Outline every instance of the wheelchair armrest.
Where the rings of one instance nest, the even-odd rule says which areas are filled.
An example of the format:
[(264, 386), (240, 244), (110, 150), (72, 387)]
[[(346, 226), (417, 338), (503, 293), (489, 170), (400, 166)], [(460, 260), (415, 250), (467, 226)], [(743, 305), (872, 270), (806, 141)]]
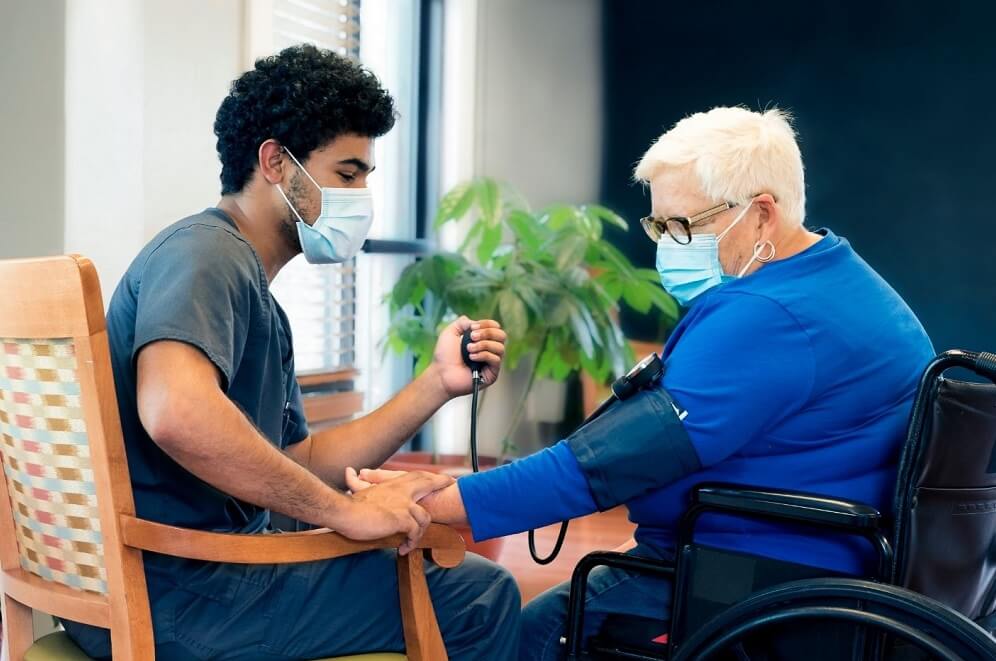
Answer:
[(878, 530), (882, 524), (882, 515), (878, 510), (864, 503), (806, 493), (720, 483), (705, 483), (694, 487), (692, 495), (692, 505), (705, 510), (716, 510), (754, 515), (761, 518), (770, 518), (822, 525), (857, 531)]

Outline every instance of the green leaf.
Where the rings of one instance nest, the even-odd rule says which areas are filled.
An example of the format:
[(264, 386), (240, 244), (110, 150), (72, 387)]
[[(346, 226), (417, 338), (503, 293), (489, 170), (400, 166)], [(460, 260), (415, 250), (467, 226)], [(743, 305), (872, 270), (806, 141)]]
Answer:
[(542, 218), (544, 222), (551, 230), (556, 231), (562, 230), (573, 220), (575, 213), (575, 209), (568, 205), (558, 204), (560, 205), (553, 205), (544, 210)]
[(650, 285), (649, 288), (650, 295), (653, 305), (658, 308), (667, 319), (672, 322), (677, 321), (679, 314), (679, 307), (674, 298), (661, 288), (655, 285)]
[(565, 380), (575, 368), (571, 365), (558, 356), (554, 356), (551, 372), (554, 379), (559, 380)]
[[(581, 306), (579, 309), (582, 317), (588, 327), (596, 349), (604, 348), (606, 344), (604, 338), (610, 337), (611, 329), (611, 324), (607, 324), (608, 328), (603, 329), (601, 325), (596, 322), (592, 313), (592, 309), (596, 310), (601, 318), (601, 310), (598, 308), (591, 308), (588, 306)], [(609, 332), (603, 332), (604, 329)]]
[(523, 244), (529, 252), (535, 252), (539, 250), (542, 244), (544, 238), (541, 233), (542, 227), (534, 216), (522, 210), (513, 210), (506, 219), (507, 223), (512, 230), (517, 240)]
[(501, 323), (510, 337), (521, 338), (525, 336), (528, 328), (528, 319), (526, 307), (522, 300), (512, 291), (507, 289), (498, 293), (498, 309)]
[(588, 214), (606, 223), (616, 226), (624, 231), (628, 231), (628, 224), (623, 218), (613, 211), (603, 206), (595, 204), (591, 204), (583, 207)]
[(524, 280), (512, 285), (514, 290), (533, 314), (537, 318), (542, 318), (545, 312), (542, 301), (539, 295)]
[(420, 355), (417, 361), (414, 370), (415, 377), (419, 375), (431, 364), (432, 358), (432, 353), (425, 353)]
[(574, 308), (569, 317), (571, 328), (573, 331), (574, 337), (581, 349), (583, 355), (591, 357), (595, 352), (595, 346), (589, 326), (578, 309)]
[(628, 305), (642, 314), (647, 313), (650, 309), (652, 304), (651, 295), (647, 292), (645, 287), (639, 286), (640, 283), (631, 283), (630, 285), (623, 288), (623, 298)]
[(607, 270), (597, 276), (596, 280), (604, 290), (607, 296), (611, 301), (615, 302), (622, 296), (624, 285), (623, 281), (613, 270)]
[(586, 207), (574, 207), (574, 218), (575, 224), (580, 232), (584, 234), (590, 241), (598, 241), (602, 235), (602, 224), (598, 218), (587, 211)]
[(592, 280), (585, 288), (585, 300), (590, 301), (592, 305), (603, 307), (610, 309), (617, 307), (617, 297), (613, 297), (606, 290), (602, 283), (596, 280)]
[(397, 354), (403, 354), (408, 348), (408, 346), (393, 330), (389, 332), (387, 345), (390, 350)]
[(443, 197), (440, 201), (434, 221), (434, 227), (438, 228), (447, 222), (458, 219), (463, 217), (469, 209), (475, 197), (476, 190), (472, 182), (465, 182), (455, 187)]
[(422, 281), (420, 272), (422, 261), (417, 261), (404, 269), (391, 292), (390, 297), (392, 309), (397, 310), (411, 303), (412, 295), (418, 283)]
[(465, 253), (469, 245), (471, 245), (484, 230), (486, 226), (483, 223), (477, 222), (471, 225), (457, 251), (462, 254)]
[(547, 321), (551, 327), (561, 327), (566, 324), (570, 316), (573, 306), (570, 300), (565, 298), (560, 300), (553, 308)]
[(501, 241), (503, 233), (503, 229), (500, 224), (492, 226), (486, 226), (477, 247), (477, 259), (480, 264), (486, 264), (491, 258)]
[(588, 243), (584, 237), (577, 234), (568, 234), (554, 244), (555, 260), (555, 266), (559, 271), (564, 272), (579, 265), (584, 258)]
[(599, 241), (595, 245), (605, 261), (612, 268), (617, 271), (620, 276), (626, 279), (636, 279), (634, 267), (627, 257), (611, 244), (606, 241)]
[(475, 185), (478, 206), (481, 212), (481, 220), (489, 227), (494, 227), (499, 225), (499, 214), (501, 204), (498, 185), (493, 179), (487, 178), (482, 178), (476, 181)]
[(462, 270), (466, 262), (462, 256), (450, 254), (436, 254), (424, 260), (423, 275), (425, 284), (430, 292), (438, 294), (444, 292), (456, 274)]

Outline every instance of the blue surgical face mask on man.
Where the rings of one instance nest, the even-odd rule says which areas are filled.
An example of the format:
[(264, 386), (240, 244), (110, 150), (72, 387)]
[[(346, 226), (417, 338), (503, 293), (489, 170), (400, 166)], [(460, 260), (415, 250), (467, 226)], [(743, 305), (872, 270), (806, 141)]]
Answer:
[(371, 227), (373, 217), (372, 196), (368, 188), (333, 188), (321, 187), (286, 147), (286, 152), (308, 178), (321, 192), (321, 212), (312, 226), (306, 223), (278, 183), (277, 189), (298, 220), (296, 224), (302, 250), (307, 261), (313, 264), (341, 263), (349, 260), (359, 252)]
[[(692, 234), (690, 244), (680, 245), (669, 236), (663, 235), (658, 239), (656, 263), (662, 286), (682, 306), (687, 307), (692, 300), (715, 286), (737, 279), (725, 273), (719, 259), (719, 243), (742, 219), (750, 208), (753, 199), (738, 215), (726, 230), (717, 236), (711, 233)], [(753, 262), (753, 258), (740, 272), (736, 277), (741, 277)]]

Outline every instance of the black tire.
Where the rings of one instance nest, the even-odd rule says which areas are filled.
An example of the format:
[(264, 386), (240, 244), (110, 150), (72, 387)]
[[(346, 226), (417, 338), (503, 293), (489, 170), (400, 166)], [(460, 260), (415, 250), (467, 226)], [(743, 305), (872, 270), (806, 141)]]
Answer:
[[(901, 638), (935, 658), (970, 661), (991, 661), (996, 658), (996, 640), (987, 632), (967, 618), (937, 601), (903, 588), (857, 579), (823, 578), (789, 582), (758, 592), (712, 619), (679, 646), (672, 661), (703, 660), (761, 630), (786, 621), (804, 619), (823, 619), (849, 622)], [(855, 602), (860, 602), (860, 608), (855, 608)]]

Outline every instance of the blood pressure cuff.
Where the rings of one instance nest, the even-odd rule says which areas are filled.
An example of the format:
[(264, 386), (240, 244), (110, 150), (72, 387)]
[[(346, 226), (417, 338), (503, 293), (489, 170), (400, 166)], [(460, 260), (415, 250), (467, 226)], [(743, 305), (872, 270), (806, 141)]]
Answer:
[(595, 502), (602, 512), (655, 489), (660, 488), (701, 469), (701, 463), (684, 427), (671, 397), (662, 386), (650, 389), (642, 390), (625, 400), (615, 402), (603, 414), (568, 437), (567, 443), (577, 460), (586, 479)]

